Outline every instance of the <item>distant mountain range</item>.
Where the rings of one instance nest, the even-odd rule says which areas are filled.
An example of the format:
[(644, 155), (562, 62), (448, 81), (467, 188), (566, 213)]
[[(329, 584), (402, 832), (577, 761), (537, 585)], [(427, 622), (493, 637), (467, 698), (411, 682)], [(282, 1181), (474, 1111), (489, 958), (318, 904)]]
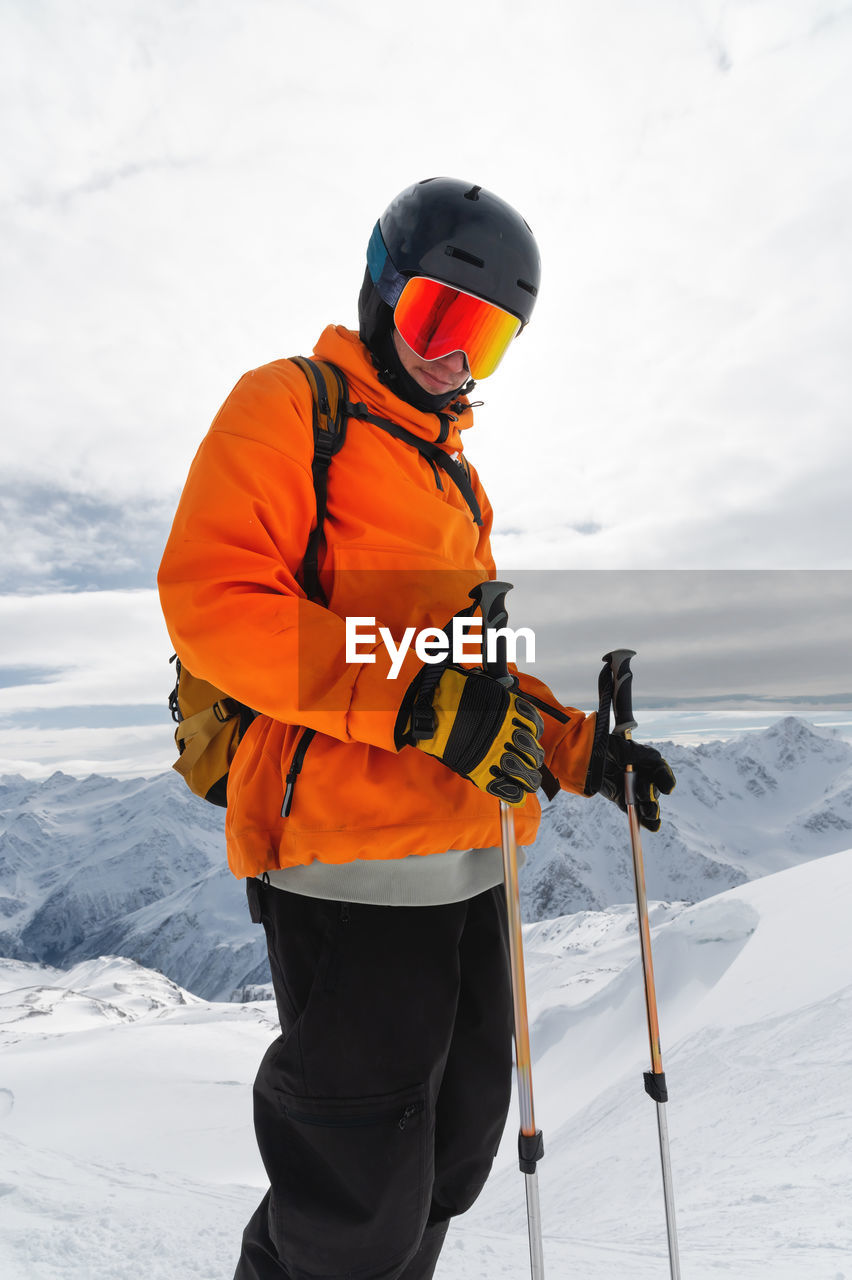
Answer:
[[(652, 899), (695, 901), (810, 859), (852, 847), (852, 745), (795, 717), (787, 717), (761, 732), (692, 747), (657, 742), (677, 776), (677, 788), (663, 803), (664, 822), (659, 833), (643, 837), (648, 894)], [(522, 882), (525, 920), (543, 919), (587, 909), (601, 909), (634, 898), (632, 864), (625, 816), (612, 804), (597, 797), (585, 802), (561, 792), (545, 810), (537, 842), (528, 852)]]
[(233, 878), (226, 864), (223, 813), (192, 795), (175, 773), (123, 782), (93, 774), (82, 781), (58, 773), (41, 782), (8, 776), (0, 779), (0, 955), (64, 967), (101, 955), (122, 955), (167, 975), (186, 989), (208, 998), (229, 999), (236, 988), (269, 981), (262, 932), (249, 921), (243, 886)]
[[(94, 775), (80, 781), (59, 773), (41, 782), (10, 775), (0, 778), (0, 956), (65, 968), (100, 955), (122, 955), (161, 972), (194, 994), (213, 1000), (244, 999), (269, 980), (262, 929), (250, 923), (242, 887), (226, 868), (222, 812), (196, 799), (172, 773), (124, 782)], [(678, 777), (678, 788), (666, 802), (663, 829), (644, 841), (649, 897), (694, 902), (771, 872), (852, 846), (852, 745), (791, 716), (763, 732), (692, 748), (661, 744)], [(531, 921), (632, 901), (633, 885), (626, 820), (616, 807), (597, 797), (590, 801), (562, 794), (545, 807), (540, 835), (521, 874), (524, 918)]]

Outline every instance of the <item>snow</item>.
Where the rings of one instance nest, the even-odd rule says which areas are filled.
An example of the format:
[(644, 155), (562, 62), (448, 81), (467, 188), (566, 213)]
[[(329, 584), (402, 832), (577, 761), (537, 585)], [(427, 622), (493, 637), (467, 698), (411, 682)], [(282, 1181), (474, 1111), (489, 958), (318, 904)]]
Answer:
[[(105, 958), (62, 971), (11, 960), (0, 961), (0, 1168), (0, 1266), (7, 1280), (177, 1280), (186, 1277), (227, 1280), (233, 1272), (242, 1226), (263, 1192), (264, 1179), (251, 1135), (251, 1081), (263, 1051), (276, 1032), (273, 1004), (211, 1004), (125, 959)], [(852, 1095), (852, 967), (847, 927), (852, 905), (852, 851), (811, 860), (697, 903), (650, 904), (682, 1267), (685, 1279), (852, 1280), (852, 1228), (847, 1210), (852, 1163), (848, 1100)], [(551, 1278), (651, 1280), (668, 1274), (655, 1112), (641, 1085), (649, 1052), (633, 906), (620, 905), (539, 922), (525, 929), (536, 1117), (545, 1134), (546, 1155), (539, 1167), (546, 1273)], [(514, 1157), (518, 1113), (514, 1105), (493, 1176), (473, 1211), (454, 1225), (436, 1274), (437, 1280), (496, 1280), (528, 1274), (523, 1181)]]
[(222, 1259), (234, 1253), (243, 1224), (259, 1196), (252, 1184), (262, 1180), (252, 1134), (250, 1085), (256, 1065), (275, 1030), (273, 1006), (210, 1005), (186, 993), (169, 980), (120, 958), (84, 963), (67, 972), (0, 960), (0, 1040), (4, 1044), (0, 1114), (4, 1194), (0, 1204), (0, 1265), (7, 1280), (121, 1280), (141, 1274), (161, 1280), (174, 1276), (209, 1277), (231, 1274)]
[[(654, 930), (654, 959), (669, 1099), (668, 1113), (683, 1275), (697, 1278), (723, 1274), (803, 1280), (847, 1280), (852, 1274), (852, 1232), (846, 1207), (852, 1162), (846, 1100), (852, 1095), (849, 1014), (852, 1009), (852, 963), (846, 932), (852, 887), (852, 854), (847, 852), (796, 867), (685, 909), (665, 908)], [(627, 914), (607, 912), (581, 920), (545, 922), (527, 930), (531, 978), (537, 1109), (549, 1153), (540, 1168), (543, 1216), (557, 1225), (548, 1253), (555, 1276), (574, 1275), (580, 1259), (586, 1277), (666, 1275), (665, 1234), (654, 1108), (641, 1086), (648, 1053), (638, 943), (628, 946)], [(510, 1219), (518, 1232), (523, 1225), (511, 1198), (521, 1177), (506, 1158), (507, 1167), (495, 1177), (469, 1224), (486, 1236)], [(576, 1224), (585, 1243), (578, 1257), (572, 1239)], [(560, 952), (570, 960), (570, 970), (558, 964)]]

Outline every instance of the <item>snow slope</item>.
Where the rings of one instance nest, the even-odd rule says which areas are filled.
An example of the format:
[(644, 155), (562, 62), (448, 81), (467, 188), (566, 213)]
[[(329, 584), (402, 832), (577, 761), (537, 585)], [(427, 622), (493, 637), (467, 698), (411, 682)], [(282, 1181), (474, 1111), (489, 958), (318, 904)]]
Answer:
[[(779, 873), (681, 911), (657, 908), (654, 946), (683, 1275), (695, 1279), (729, 1273), (741, 1280), (852, 1280), (852, 1222), (847, 1208), (852, 1174), (852, 950), (847, 935), (852, 900), (852, 853), (843, 853)], [(553, 1275), (569, 1277), (580, 1268), (587, 1280), (668, 1275), (654, 1104), (644, 1095), (641, 1074), (648, 1064), (644, 1001), (632, 914), (626, 910), (540, 923), (527, 931), (538, 1120), (546, 1135), (548, 1154), (539, 1171)], [(456, 1250), (476, 1254), (476, 1236), (491, 1241), (500, 1230), (521, 1233), (523, 1225), (522, 1181), (504, 1141), (502, 1169), (471, 1216), (469, 1237)], [(516, 1269), (492, 1270), (491, 1275), (522, 1274), (519, 1250)]]
[[(186, 1280), (230, 1280), (241, 1226), (261, 1194), (263, 1179), (250, 1134), (250, 1080), (274, 1029), (271, 1005), (211, 1005), (126, 961), (103, 959), (64, 973), (15, 961), (0, 962), (2, 1196), (0, 1200), (0, 1267), (8, 1280)], [(847, 932), (852, 906), (852, 851), (801, 864), (691, 906), (653, 905), (654, 943), (684, 1279), (852, 1280), (852, 1231), (848, 1210), (852, 1169), (849, 1100), (852, 1095), (852, 958)], [(642, 1090), (641, 1072), (647, 1065), (647, 1038), (632, 907), (542, 921), (525, 930), (537, 1113), (548, 1151), (539, 1168), (548, 1280), (651, 1279), (668, 1275), (654, 1109)], [(494, 1175), (474, 1210), (451, 1231), (436, 1280), (501, 1280), (528, 1274), (522, 1178), (513, 1159), (518, 1111), (513, 1109)]]
[(7, 1280), (164, 1280), (168, 1277), (230, 1277), (241, 1225), (260, 1195), (246, 1184), (263, 1179), (252, 1137), (250, 1083), (260, 1057), (275, 1031), (274, 1006), (209, 1005), (165, 979), (124, 959), (84, 962), (68, 972), (0, 960), (0, 1038), (3, 1044), (0, 1090), (3, 1195), (0, 1199), (0, 1268)]

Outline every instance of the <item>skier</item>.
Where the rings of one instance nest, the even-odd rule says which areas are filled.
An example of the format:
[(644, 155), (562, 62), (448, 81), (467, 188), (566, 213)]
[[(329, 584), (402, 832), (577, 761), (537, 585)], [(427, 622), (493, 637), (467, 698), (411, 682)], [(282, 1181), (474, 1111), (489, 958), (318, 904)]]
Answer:
[[(544, 777), (576, 795), (602, 793), (624, 806), (624, 765), (634, 765), (641, 819), (654, 830), (660, 825), (658, 795), (675, 785), (668, 764), (651, 748), (609, 737), (608, 726), (558, 703), (546, 685), (524, 672), (514, 692), (459, 662), (425, 663), (413, 644), (395, 662), (378, 627), (399, 639), (406, 627), (441, 628), (471, 609), (469, 589), (496, 574), (489, 544), (492, 511), (476, 474), (463, 457), (462, 433), (473, 424), (469, 396), (476, 379), (488, 376), (531, 317), (539, 284), (539, 253), (529, 226), (511, 206), (481, 187), (443, 177), (414, 184), (393, 200), (372, 231), (359, 303), (360, 332), (329, 325), (314, 353), (344, 371), (353, 415), (330, 468), (315, 588), (303, 560), (317, 514), (312, 391), (300, 367), (281, 359), (244, 375), (225, 401), (192, 464), (159, 572), (161, 600), (172, 641), (189, 669), (259, 712), (239, 746), (228, 777), (227, 841), (230, 869), (246, 882), (251, 917), (265, 928), (281, 1032), (261, 1062), (255, 1086), (255, 1130), (271, 1187), (245, 1229), (234, 1280), (330, 1279), (425, 1280), (433, 1274), (450, 1219), (468, 1209), (484, 1185), (500, 1140), (510, 1099), (512, 1014), (497, 796), (514, 805), (518, 841), (532, 843), (541, 813), (534, 793)], [(374, 638), (347, 662), (347, 619), (375, 619)]]

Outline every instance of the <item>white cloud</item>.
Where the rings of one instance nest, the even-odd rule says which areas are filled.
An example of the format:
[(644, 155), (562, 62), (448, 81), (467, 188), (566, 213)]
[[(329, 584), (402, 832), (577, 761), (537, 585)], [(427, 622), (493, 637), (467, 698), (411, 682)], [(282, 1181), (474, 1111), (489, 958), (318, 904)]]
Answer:
[(177, 756), (166, 713), (162, 727), (123, 725), (113, 730), (93, 729), (7, 729), (0, 727), (0, 774), (21, 774), (26, 777), (46, 777), (57, 771), (76, 777), (85, 777), (92, 773), (121, 778), (152, 776), (168, 770)]
[(161, 701), (167, 719), (166, 701), (172, 670), (167, 663), (172, 650), (155, 591), (117, 591), (33, 596), (0, 596), (0, 666), (46, 668), (55, 674), (48, 681), (0, 688), (0, 716), (37, 708), (155, 704)]
[(152, 586), (172, 517), (174, 504), (130, 495), (119, 502), (108, 495), (96, 497), (59, 485), (8, 476), (0, 484), (0, 543), (4, 551), (0, 575), (0, 592), (37, 592)]
[[(852, 178), (836, 161), (850, 150), (849, 27), (825, 0), (794, 4), (615, 5), (586, 9), (541, 1), (492, 14), (439, 0), (428, 13), (384, 0), (357, 14), (326, 6), (210, 3), (195, 5), (94, 3), (81, 13), (54, 2), (5, 9), (4, 94), (17, 126), (6, 151), (2, 264), (11, 307), (3, 338), (11, 358), (5, 396), (10, 429), (0, 450), (2, 465), (95, 493), (173, 495), (214, 412), (241, 371), (267, 359), (308, 348), (328, 319), (351, 323), (369, 229), (387, 199), (412, 178), (440, 171), (461, 173), (507, 194), (532, 221), (544, 251), (544, 284), (535, 322), (485, 393), (489, 402), (469, 446), (486, 475), (499, 517), (552, 543), (562, 522), (600, 525), (613, 534), (565, 551), (613, 567), (640, 536), (654, 568), (675, 548), (680, 565), (735, 565), (734, 548), (713, 533), (760, 510), (766, 528), (759, 563), (827, 566), (848, 563), (849, 516), (837, 516), (846, 537), (819, 537), (816, 504), (806, 540), (789, 528), (784, 509), (793, 482), (822, 479), (821, 459), (829, 453), (838, 470), (852, 465), (852, 444), (844, 427), (850, 392), (849, 212)], [(435, 92), (437, 69), (462, 50), (478, 89), (469, 94)], [(323, 48), (324, 74), (313, 75), (315, 49)], [(402, 74), (405, 99), (391, 105)]]

